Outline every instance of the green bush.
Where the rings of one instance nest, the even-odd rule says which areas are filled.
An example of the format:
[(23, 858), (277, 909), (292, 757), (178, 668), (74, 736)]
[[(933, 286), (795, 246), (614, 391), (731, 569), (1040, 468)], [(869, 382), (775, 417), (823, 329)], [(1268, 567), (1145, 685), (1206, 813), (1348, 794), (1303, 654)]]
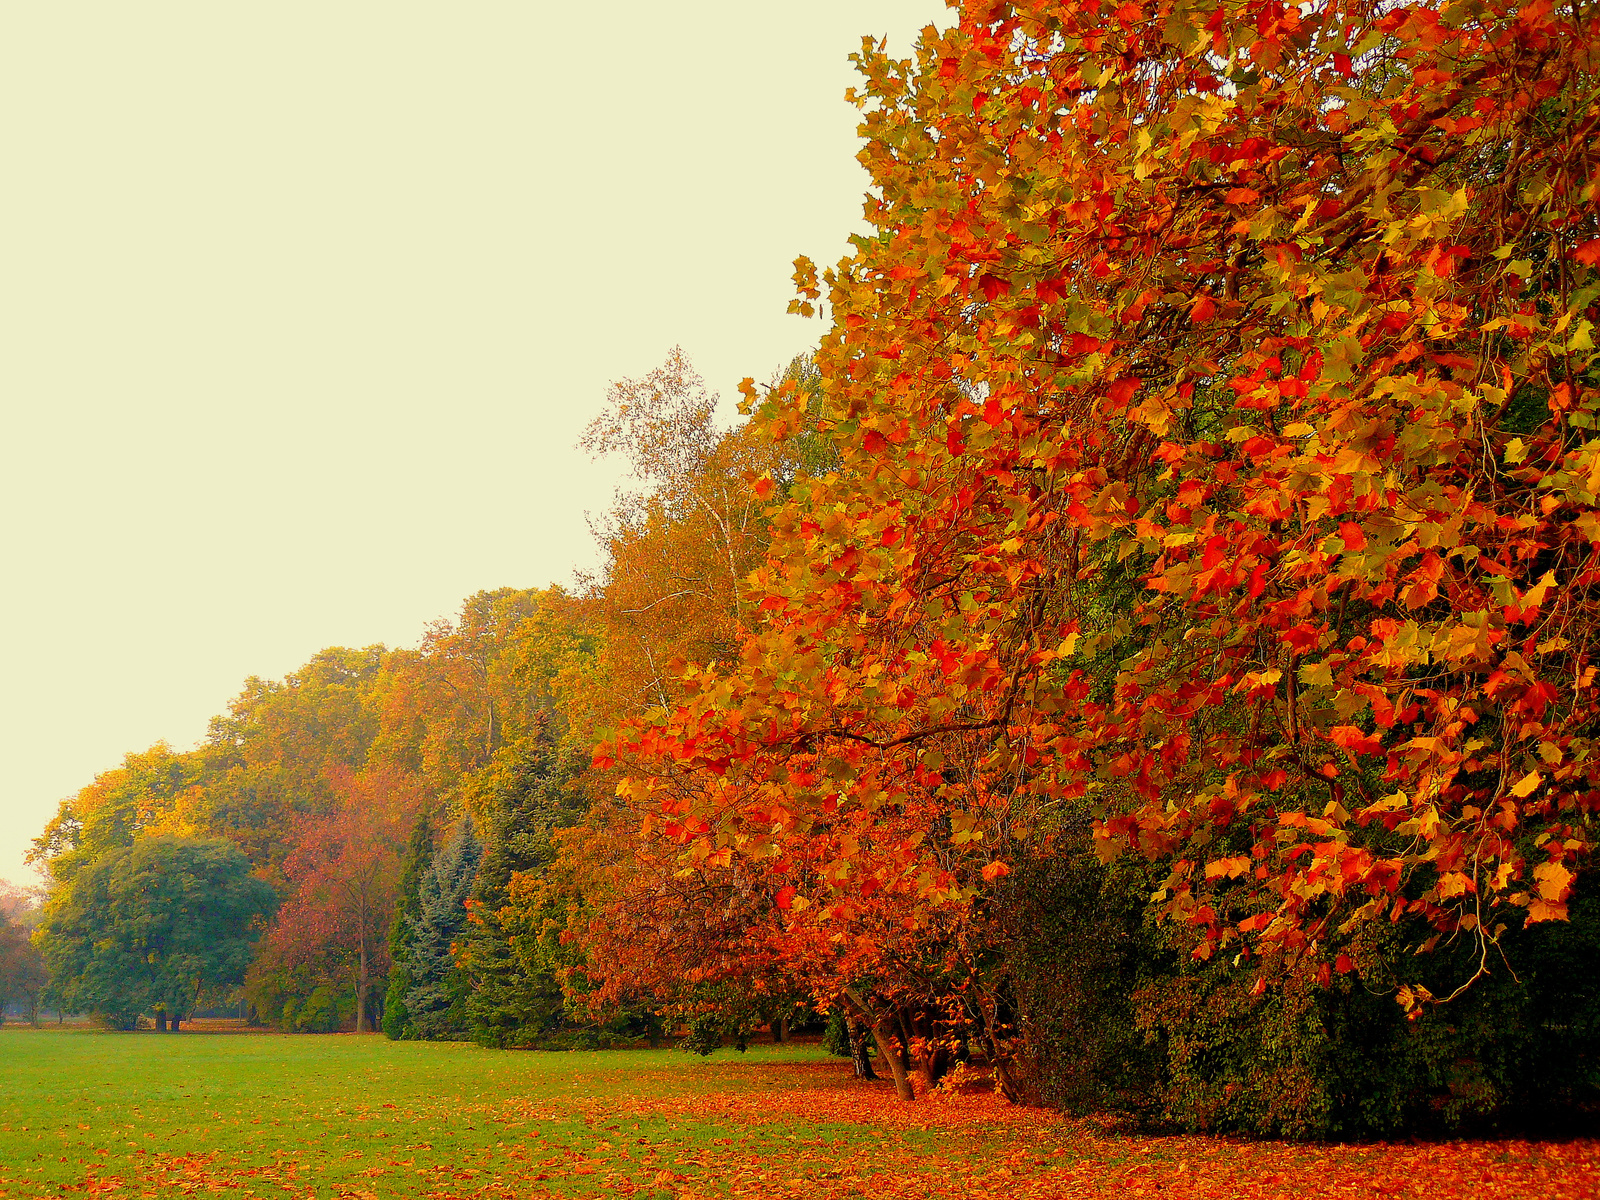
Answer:
[(292, 1028), (294, 1032), (313, 1033), (327, 1033), (336, 1031), (340, 1024), (341, 1009), (340, 998), (329, 985), (321, 985), (314, 989), (293, 1014)]
[(1126, 858), (1104, 867), (1086, 846), (1077, 852), (1023, 865), (1014, 874), (1002, 909), (995, 913), (1004, 961), (999, 989), (1003, 1002), (1001, 1017), (1010, 1024), (1013, 1073), (1026, 1098), (1073, 1112), (1104, 1110), (1139, 1114), (1152, 1109), (1160, 1082), (1159, 1052), (1135, 1025), (1134, 995), (1152, 980), (1170, 972), (1176, 959), (1162, 932), (1151, 928), (1144, 919), (1153, 873), (1144, 862)]
[(825, 1051), (836, 1057), (851, 1058), (852, 1053), (846, 1019), (843, 1011), (836, 1008), (831, 1011), (823, 1034), (822, 1045)]
[(1488, 961), (1489, 973), (1449, 1003), (1425, 1005), (1409, 1016), (1394, 999), (1400, 984), (1422, 985), (1438, 998), (1450, 995), (1478, 967), (1480, 948), (1466, 937), (1423, 955), (1394, 928), (1353, 949), (1356, 970), (1319, 983), (1315, 962), (1278, 976), (1260, 995), (1252, 995), (1258, 969), (1223, 956), (1197, 963), (1172, 929), (1151, 925), (1144, 910), (1155, 880), (1145, 864), (1127, 858), (1106, 866), (1083, 854), (1020, 866), (992, 915), (1003, 958), (1000, 993), (1014, 1053), (1013, 1070), (1030, 1098), (1069, 1110), (1103, 1109), (1128, 1114), (1144, 1127), (1304, 1138), (1391, 1137), (1408, 1133), (1494, 1132), (1591, 1120), (1600, 1109), (1600, 905), (1580, 883), (1570, 920), (1506, 931)]

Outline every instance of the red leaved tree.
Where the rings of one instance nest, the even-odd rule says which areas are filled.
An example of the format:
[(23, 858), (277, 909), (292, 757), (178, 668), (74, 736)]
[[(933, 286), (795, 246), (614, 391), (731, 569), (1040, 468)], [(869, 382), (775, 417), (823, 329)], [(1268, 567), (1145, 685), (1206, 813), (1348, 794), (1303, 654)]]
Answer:
[(356, 774), (337, 769), (330, 773), (329, 785), (338, 801), (328, 814), (300, 819), (283, 870), (288, 890), (266, 942), (261, 965), (288, 967), (312, 965), (321, 973), (344, 979), (354, 985), (357, 1033), (372, 1031), (372, 988), (389, 972), (388, 936), (398, 892), (401, 852), (425, 798), (415, 780), (389, 767)]
[(811, 902), (787, 929), (826, 919), (840, 941), (869, 934), (870, 888), (904, 888), (903, 926), (960, 920), (1015, 855), (1044, 853), (1069, 814), (1084, 814), (1107, 857), (1129, 849), (1168, 864), (1159, 913), (1191, 933), (1192, 954), (1260, 964), (1259, 988), (1287, 970), (1348, 970), (1369, 931), (1396, 923), (1477, 945), (1475, 977), (1492, 968), (1504, 929), (1563, 916), (1600, 807), (1595, 589), (1600, 541), (1600, 401), (1593, 337), (1600, 283), (1597, 44), (1582, 6), (1536, 3), (1447, 7), (1343, 0), (1304, 10), (1269, 0), (1126, 3), (969, 3), (954, 29), (926, 32), (912, 61), (862, 49), (872, 235), (823, 279), (799, 262), (802, 312), (827, 289), (832, 321), (818, 357), (822, 399), (779, 390), (760, 417), (778, 439), (818, 425), (838, 450), (840, 469), (792, 490), (775, 516), (772, 558), (752, 579), (767, 625), (687, 700), (613, 747), (691, 859), (785, 881)]

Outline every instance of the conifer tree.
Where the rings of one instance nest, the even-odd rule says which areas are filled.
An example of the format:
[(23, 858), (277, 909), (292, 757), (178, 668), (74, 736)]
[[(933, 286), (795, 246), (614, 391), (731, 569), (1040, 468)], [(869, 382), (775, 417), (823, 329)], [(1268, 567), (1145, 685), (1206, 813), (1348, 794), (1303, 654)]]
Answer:
[(402, 866), (399, 900), (389, 938), (391, 968), (385, 1001), (382, 1030), (390, 1040), (414, 1039), (418, 1034), (406, 1006), (406, 995), (417, 982), (411, 972), (410, 955), (417, 920), (420, 914), (422, 878), (433, 862), (433, 814), (422, 813), (414, 826)]
[(575, 769), (558, 750), (553, 747), (526, 752), (492, 796), (485, 852), (472, 895), (471, 926), (463, 940), (463, 966), (473, 981), (466, 1007), (470, 1033), (481, 1046), (504, 1047), (528, 1044), (558, 1024), (563, 1002), (560, 986), (549, 970), (533, 970), (517, 955), (502, 915), (509, 902), (509, 886), (514, 874), (543, 872), (555, 859), (553, 833), (576, 822), (584, 813), (584, 800), (573, 784)]
[(429, 869), (420, 880), (418, 912), (411, 924), (413, 932), (407, 960), (411, 984), (405, 995), (406, 1016), (419, 1038), (436, 1039), (460, 1032), (464, 1027), (463, 1003), (467, 984), (452, 955), (452, 945), (467, 926), (466, 901), (473, 888), (482, 850), (469, 818), (462, 817), (447, 840), (434, 852)]

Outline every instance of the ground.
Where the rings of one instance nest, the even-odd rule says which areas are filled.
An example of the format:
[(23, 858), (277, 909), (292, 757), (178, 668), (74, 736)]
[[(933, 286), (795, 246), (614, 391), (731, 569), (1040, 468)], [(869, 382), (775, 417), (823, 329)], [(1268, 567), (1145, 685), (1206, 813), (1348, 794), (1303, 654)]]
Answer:
[(1600, 1196), (1600, 1140), (1467, 1142), (1323, 1146), (1196, 1137), (1134, 1137), (1036, 1110), (1016, 1108), (983, 1091), (952, 1093), (902, 1106), (887, 1083), (864, 1084), (814, 1046), (753, 1047), (746, 1056), (727, 1049), (706, 1060), (675, 1050), (502, 1054), (462, 1044), (390, 1043), (377, 1036), (254, 1035), (196, 1030), (170, 1036), (3, 1028), (0, 1037), (0, 1198), (95, 1194), (122, 1198), (206, 1194), (234, 1197), (440, 1197), (631, 1196), (643, 1200), (725, 1197), (1049, 1197), (1420, 1196), (1561, 1200)]

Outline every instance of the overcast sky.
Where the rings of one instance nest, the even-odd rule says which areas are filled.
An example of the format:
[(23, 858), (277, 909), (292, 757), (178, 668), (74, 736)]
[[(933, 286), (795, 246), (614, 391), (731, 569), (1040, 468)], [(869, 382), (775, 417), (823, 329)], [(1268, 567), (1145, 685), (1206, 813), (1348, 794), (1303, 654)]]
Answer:
[(425, 624), (479, 589), (564, 583), (596, 561), (584, 514), (606, 507), (616, 479), (573, 446), (613, 379), (648, 372), (678, 343), (726, 399), (746, 374), (763, 380), (820, 337), (820, 325), (785, 315), (794, 256), (836, 261), (862, 217), (849, 53), (870, 33), (905, 54), (923, 25), (951, 20), (938, 0), (556, 4), (540, 0), (222, 3), (53, 0), (0, 11), (0, 146), (7, 182), (0, 236), (0, 501), (4, 501), (0, 756), (0, 878), (25, 879), (21, 854), (62, 798), (157, 739), (188, 749), (249, 675), (281, 677), (326, 645), (415, 644)]

